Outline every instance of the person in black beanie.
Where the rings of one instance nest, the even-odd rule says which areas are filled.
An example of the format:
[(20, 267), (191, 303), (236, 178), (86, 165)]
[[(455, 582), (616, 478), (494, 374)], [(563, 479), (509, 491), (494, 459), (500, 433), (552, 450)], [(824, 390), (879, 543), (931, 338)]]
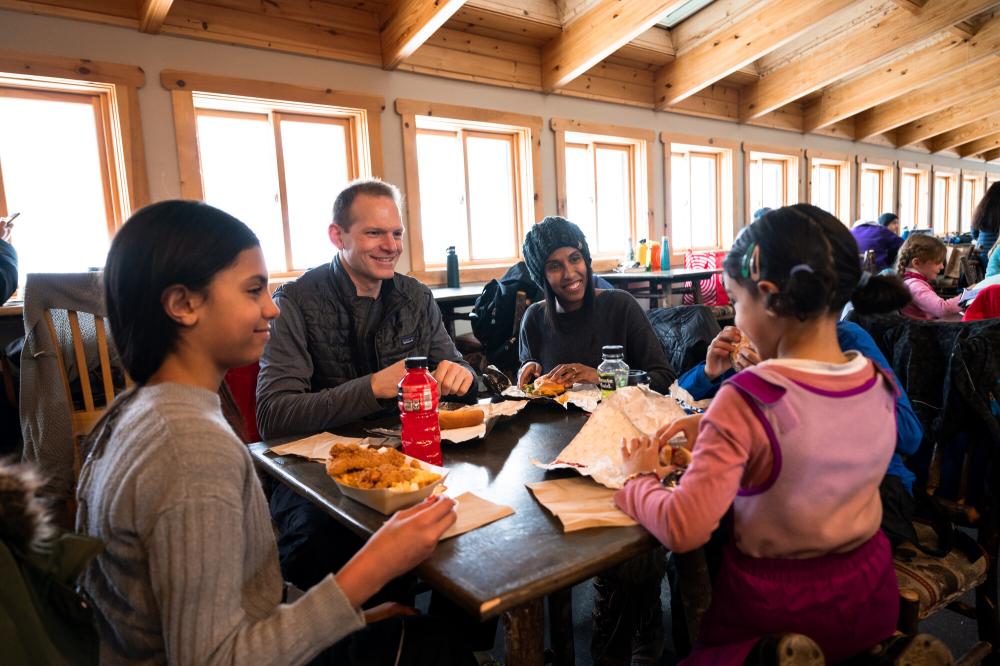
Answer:
[[(522, 365), (517, 378), (521, 386), (544, 374), (568, 387), (576, 383), (598, 384), (596, 367), (601, 361), (602, 345), (622, 344), (629, 367), (649, 372), (651, 388), (666, 393), (676, 376), (643, 310), (631, 295), (621, 290), (594, 288), (591, 254), (585, 236), (578, 226), (561, 217), (548, 217), (531, 228), (523, 244), (522, 255), (532, 278), (544, 291), (546, 299), (530, 306), (522, 319), (519, 354)], [(666, 566), (662, 548), (614, 567), (596, 577), (591, 654), (595, 665), (628, 664), (632, 661), (655, 664), (663, 650), (660, 586)]]

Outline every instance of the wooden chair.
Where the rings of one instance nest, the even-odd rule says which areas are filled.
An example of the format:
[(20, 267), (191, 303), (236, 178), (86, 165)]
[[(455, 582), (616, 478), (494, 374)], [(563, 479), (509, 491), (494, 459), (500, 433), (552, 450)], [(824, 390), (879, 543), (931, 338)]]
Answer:
[[(70, 335), (68, 340), (58, 334), (54, 316), (61, 312), (56, 309), (49, 309), (44, 312), (45, 322), (54, 345), (55, 353), (72, 422), (74, 479), (78, 477), (82, 459), (80, 443), (119, 393), (132, 383), (121, 368), (113, 368), (109, 351), (106, 318), (73, 310), (62, 310), (67, 320)], [(90, 346), (95, 346), (100, 366), (100, 386), (92, 386), (86, 349)], [(85, 339), (80, 323), (81, 315), (93, 319), (95, 338), (92, 345)], [(69, 380), (72, 368), (77, 372), (79, 385), (79, 401), (74, 396), (74, 383)], [(74, 365), (68, 365), (62, 351), (64, 343), (72, 348)], [(123, 383), (116, 387), (114, 374), (123, 377)]]
[(875, 259), (875, 252), (872, 250), (868, 250), (860, 255), (862, 270), (875, 275), (878, 271)]
[(970, 254), (959, 258), (962, 274), (965, 278), (967, 284), (972, 285), (981, 281), (985, 276), (985, 270), (982, 266), (979, 260), (975, 255)]

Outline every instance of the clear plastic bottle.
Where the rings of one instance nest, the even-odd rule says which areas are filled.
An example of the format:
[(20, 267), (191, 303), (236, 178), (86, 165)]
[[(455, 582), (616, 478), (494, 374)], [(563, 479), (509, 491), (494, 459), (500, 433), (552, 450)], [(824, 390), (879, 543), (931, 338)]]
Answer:
[(439, 398), (438, 383), (428, 371), (428, 359), (424, 357), (410, 357), (405, 359), (406, 374), (398, 386), (398, 404), (402, 428), (401, 435), (403, 452), (408, 455), (434, 465), (442, 465), (441, 440), (437, 410)]
[(622, 345), (607, 345), (602, 347), (602, 362), (597, 368), (602, 396), (606, 397), (618, 388), (627, 386), (628, 382), (629, 366), (623, 361), (624, 351)]

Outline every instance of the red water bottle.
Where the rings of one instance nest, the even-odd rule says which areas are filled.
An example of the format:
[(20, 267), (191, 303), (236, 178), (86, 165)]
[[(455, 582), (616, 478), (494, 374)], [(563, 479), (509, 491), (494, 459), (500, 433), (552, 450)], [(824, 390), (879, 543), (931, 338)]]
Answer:
[(401, 433), (402, 447), (405, 454), (431, 464), (439, 466), (443, 463), (440, 444), (441, 438), (437, 411), (439, 400), (439, 392), (438, 383), (428, 371), (428, 359), (424, 357), (411, 357), (405, 359), (406, 374), (398, 386), (398, 404), (402, 428)]

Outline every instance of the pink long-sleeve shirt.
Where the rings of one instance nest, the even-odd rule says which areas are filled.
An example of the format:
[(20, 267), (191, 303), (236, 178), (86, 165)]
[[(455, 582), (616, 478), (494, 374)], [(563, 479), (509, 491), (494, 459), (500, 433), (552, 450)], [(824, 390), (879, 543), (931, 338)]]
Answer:
[[(673, 551), (686, 552), (705, 544), (741, 489), (760, 487), (768, 481), (774, 462), (774, 455), (765, 429), (737, 388), (724, 384), (702, 420), (691, 463), (679, 485), (673, 489), (664, 488), (652, 474), (630, 480), (615, 496), (616, 505), (647, 528), (656, 538)], [(793, 381), (823, 391), (849, 391), (869, 382), (876, 371), (871, 362), (856, 352), (850, 352), (850, 362), (838, 365), (799, 361), (766, 361), (767, 368)], [(880, 505), (859, 513), (862, 524), (854, 521), (829, 526), (834, 532), (823, 535), (830, 552), (847, 550), (861, 543), (877, 531), (881, 517)], [(787, 540), (758, 543), (754, 534), (741, 534), (736, 526), (735, 541), (744, 552), (759, 557), (802, 557), (815, 555), (792, 534)], [(830, 419), (831, 428), (836, 428), (834, 419), (851, 419), (852, 414), (809, 414), (809, 418)], [(831, 446), (844, 444), (833, 431), (830, 438)], [(889, 442), (886, 460), (894, 445)], [(878, 502), (877, 489), (871, 501)]]
[(903, 308), (901, 312), (910, 318), (925, 320), (938, 319), (951, 314), (957, 314), (961, 311), (959, 304), (960, 294), (950, 299), (943, 299), (936, 293), (926, 277), (919, 273), (907, 270), (903, 276), (903, 280), (912, 295), (912, 301)]

